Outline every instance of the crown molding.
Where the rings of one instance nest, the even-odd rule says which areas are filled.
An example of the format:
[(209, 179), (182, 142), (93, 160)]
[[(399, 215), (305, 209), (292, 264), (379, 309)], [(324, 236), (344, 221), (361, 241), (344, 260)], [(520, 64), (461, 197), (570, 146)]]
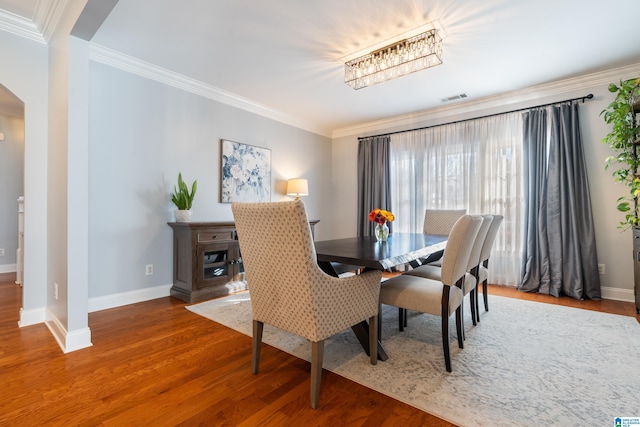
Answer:
[(33, 19), (46, 42), (48, 43), (51, 39), (55, 30), (60, 22), (67, 4), (70, 0), (38, 0), (34, 13), (34, 17)]
[(476, 100), (467, 101), (393, 117), (358, 124), (334, 130), (332, 134), (333, 139), (354, 135), (373, 134), (377, 132), (385, 132), (392, 128), (402, 129), (420, 122), (431, 121), (493, 108), (506, 107), (528, 101), (535, 101), (542, 98), (562, 95), (579, 90), (586, 90), (598, 86), (608, 86), (609, 83), (630, 78), (636, 77), (640, 71), (640, 64), (634, 64), (604, 71), (530, 87)]
[(331, 130), (306, 122), (235, 94), (226, 91), (133, 57), (91, 42), (90, 47), (90, 59), (94, 61), (171, 86), (231, 106), (310, 132), (331, 138)]
[(46, 44), (47, 42), (37, 27), (36, 23), (32, 20), (27, 19), (15, 14), (1, 10), (0, 11), (0, 30), (2, 30), (13, 34), (39, 43)]
[(38, 0), (31, 20), (18, 15), (2, 10), (0, 10), (0, 29), (42, 44), (47, 44), (61, 19), (65, 8), (69, 0)]

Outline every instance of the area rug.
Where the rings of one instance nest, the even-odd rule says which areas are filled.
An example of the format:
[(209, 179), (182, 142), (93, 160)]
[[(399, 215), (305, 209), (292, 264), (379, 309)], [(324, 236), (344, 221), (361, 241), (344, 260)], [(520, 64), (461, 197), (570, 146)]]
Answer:
[[(397, 308), (383, 306), (383, 344), (389, 356), (388, 360), (372, 366), (350, 328), (332, 338), (325, 344), (324, 368), (370, 388), (461, 426), (613, 426), (616, 417), (640, 417), (640, 326), (635, 318), (502, 297), (491, 296), (489, 313), (482, 311), (480, 324), (474, 327), (468, 314), (465, 321), (466, 338), (464, 350), (458, 348), (453, 325), (451, 351), (453, 373), (445, 372), (441, 343), (439, 318), (416, 313), (409, 313), (408, 326), (404, 332), (398, 332)], [(251, 304), (248, 292), (237, 294), (187, 307), (191, 311), (250, 336), (251, 332)], [(306, 360), (310, 361), (310, 344), (303, 339), (265, 324), (263, 342)]]

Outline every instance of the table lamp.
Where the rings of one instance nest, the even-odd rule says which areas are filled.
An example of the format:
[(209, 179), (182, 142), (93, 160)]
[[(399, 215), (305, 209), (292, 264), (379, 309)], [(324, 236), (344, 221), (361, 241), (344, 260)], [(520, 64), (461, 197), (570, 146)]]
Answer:
[(305, 196), (309, 194), (308, 189), (308, 183), (306, 179), (289, 179), (287, 185), (287, 195), (291, 196), (295, 196), (295, 199), (298, 200), (300, 196)]

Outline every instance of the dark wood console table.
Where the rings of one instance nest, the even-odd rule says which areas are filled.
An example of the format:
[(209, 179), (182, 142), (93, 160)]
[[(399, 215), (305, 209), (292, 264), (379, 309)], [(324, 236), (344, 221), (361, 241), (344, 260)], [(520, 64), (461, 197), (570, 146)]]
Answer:
[[(248, 289), (244, 277), (244, 270), (234, 222), (171, 222), (167, 224), (173, 228), (173, 284), (170, 290), (170, 295), (188, 303), (192, 303)], [(309, 220), (312, 233), (319, 220)]]

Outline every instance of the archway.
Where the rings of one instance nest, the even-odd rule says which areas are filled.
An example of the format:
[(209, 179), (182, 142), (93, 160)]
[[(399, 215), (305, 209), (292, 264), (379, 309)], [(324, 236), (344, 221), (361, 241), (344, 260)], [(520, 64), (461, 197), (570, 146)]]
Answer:
[(18, 198), (24, 196), (25, 125), (24, 102), (17, 97), (9, 90), (0, 83), (0, 273), (16, 273), (16, 284), (22, 284), (22, 269), (24, 252), (21, 246), (22, 242), (19, 229), (22, 224), (19, 209)]

